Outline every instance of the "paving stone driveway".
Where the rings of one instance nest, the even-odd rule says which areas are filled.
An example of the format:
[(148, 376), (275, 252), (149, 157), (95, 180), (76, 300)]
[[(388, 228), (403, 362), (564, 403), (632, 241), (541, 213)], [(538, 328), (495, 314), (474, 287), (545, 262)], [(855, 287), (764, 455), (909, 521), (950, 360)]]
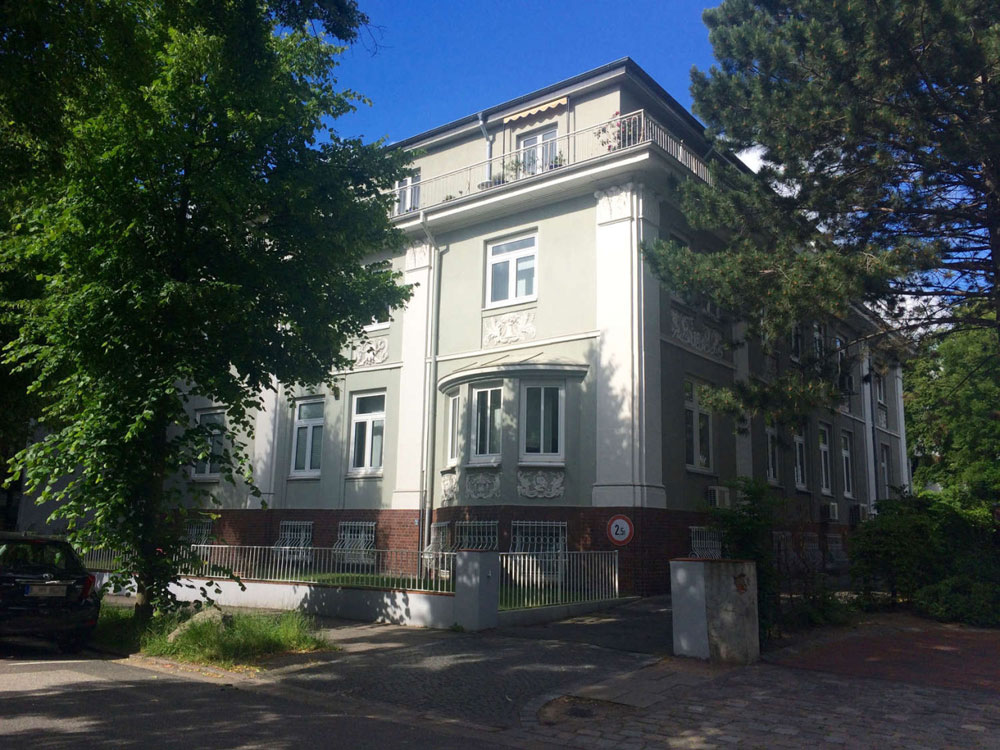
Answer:
[[(1000, 659), (1000, 632), (935, 625), (904, 618), (857, 629), (835, 631), (817, 640), (769, 655), (776, 663), (762, 663), (749, 668), (719, 668), (671, 657), (653, 665), (602, 683), (584, 686), (552, 701), (540, 699), (524, 707), (520, 732), (526, 740), (537, 739), (560, 745), (585, 748), (708, 748), (731, 747), (764, 748), (1000, 748), (1000, 684), (997, 673), (990, 673)], [(867, 663), (871, 669), (869, 677), (862, 671)], [(969, 676), (960, 678), (963, 663)]]

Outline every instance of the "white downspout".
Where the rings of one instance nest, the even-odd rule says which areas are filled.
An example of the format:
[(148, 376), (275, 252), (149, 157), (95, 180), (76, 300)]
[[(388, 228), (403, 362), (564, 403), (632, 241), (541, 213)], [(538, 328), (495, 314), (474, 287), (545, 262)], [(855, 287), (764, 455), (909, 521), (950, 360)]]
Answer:
[[(485, 178), (486, 182), (490, 182), (492, 178), (492, 157), (493, 137), (488, 133), (485, 122), (484, 112), (478, 112), (478, 123), (481, 131), (486, 142), (486, 173)], [(427, 231), (425, 226), (425, 232)]]
[(437, 391), (437, 333), (440, 304), (440, 250), (427, 223), (425, 211), (421, 211), (419, 218), (430, 249), (430, 276), (431, 289), (425, 350), (425, 387), (424, 398), (425, 408), (422, 417), (420, 523), (418, 549), (422, 550), (429, 542), (432, 514), (432, 503), (434, 483), (432, 470), (434, 461)]

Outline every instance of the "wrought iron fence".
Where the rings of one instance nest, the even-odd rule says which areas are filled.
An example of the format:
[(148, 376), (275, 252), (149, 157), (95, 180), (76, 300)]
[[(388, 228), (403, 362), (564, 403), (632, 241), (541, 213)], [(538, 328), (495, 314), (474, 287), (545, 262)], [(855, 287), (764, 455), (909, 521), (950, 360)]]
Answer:
[(618, 551), (586, 551), (564, 552), (518, 552), (500, 553), (500, 610), (518, 609), (613, 599), (619, 597)]
[(415, 183), (408, 183), (395, 191), (395, 214), (400, 215), (487, 190), (636, 146), (652, 142), (704, 181), (711, 183), (712, 178), (708, 163), (643, 111), (639, 110), (556, 138), (527, 146), (490, 159)]

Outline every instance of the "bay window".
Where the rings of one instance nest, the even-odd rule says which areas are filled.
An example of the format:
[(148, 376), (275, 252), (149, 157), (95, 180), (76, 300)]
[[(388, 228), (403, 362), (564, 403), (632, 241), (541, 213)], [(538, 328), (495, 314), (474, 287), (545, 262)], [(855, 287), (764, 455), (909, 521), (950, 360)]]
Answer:
[(520, 422), (521, 426), (520, 452), (522, 461), (553, 461), (562, 462), (564, 457), (564, 418), (565, 386), (560, 384), (523, 384), (521, 390)]

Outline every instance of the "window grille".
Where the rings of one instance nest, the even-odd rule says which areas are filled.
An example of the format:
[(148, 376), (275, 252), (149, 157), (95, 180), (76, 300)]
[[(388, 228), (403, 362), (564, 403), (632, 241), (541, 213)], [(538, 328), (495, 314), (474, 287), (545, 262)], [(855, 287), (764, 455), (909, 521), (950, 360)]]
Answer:
[(303, 548), (312, 546), (313, 521), (281, 521), (279, 529), (279, 536), (273, 547), (278, 548)]
[(498, 521), (458, 521), (455, 525), (455, 538), (454, 549), (481, 550), (498, 550)]
[(841, 535), (837, 534), (829, 534), (827, 537), (828, 567), (837, 568), (843, 568), (848, 565), (849, 559), (844, 548)]
[(512, 521), (510, 552), (548, 553), (555, 552), (565, 552), (567, 548), (567, 522), (527, 521)]
[(209, 544), (211, 540), (213, 523), (211, 519), (188, 520), (186, 527), (185, 540), (192, 545), (198, 545)]
[(690, 527), (691, 543), (691, 549), (690, 556), (696, 558), (721, 559), (722, 555), (722, 539), (719, 530), (706, 527), (696, 526)]
[(822, 567), (822, 556), (819, 545), (818, 535), (813, 532), (808, 532), (803, 534), (803, 551), (804, 561), (810, 570), (816, 570)]
[(376, 522), (346, 521), (341, 521), (338, 527), (338, 538), (332, 549), (344, 551), (343, 559), (348, 562), (368, 564), (374, 562), (375, 534)]
[(437, 522), (432, 524), (431, 528), (430, 541), (424, 551), (428, 553), (438, 553), (450, 550), (450, 531), (448, 522)]

